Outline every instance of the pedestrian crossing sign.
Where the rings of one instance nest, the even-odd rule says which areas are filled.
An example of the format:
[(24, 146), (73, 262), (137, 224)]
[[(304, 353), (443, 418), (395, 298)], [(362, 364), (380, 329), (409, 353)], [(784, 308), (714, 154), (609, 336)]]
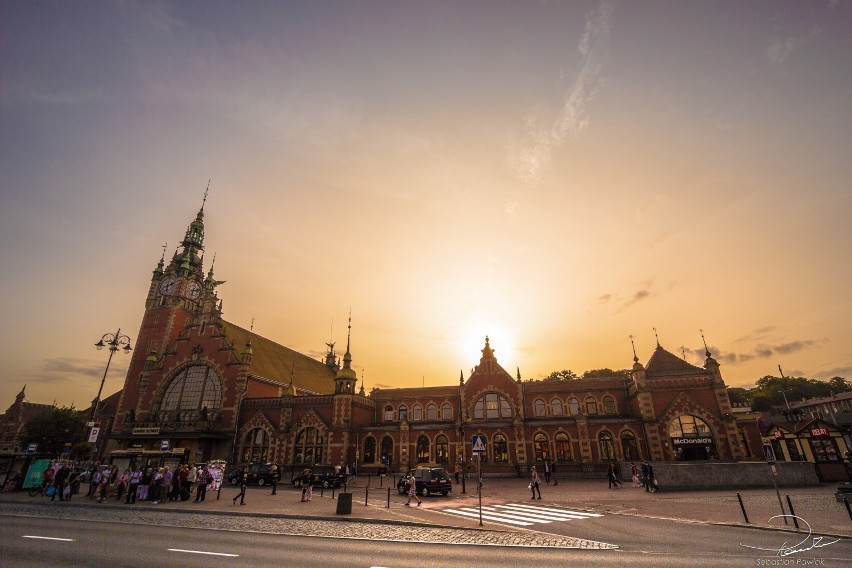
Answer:
[(474, 453), (486, 453), (486, 439), (484, 435), (475, 435), (471, 437), (471, 451)]

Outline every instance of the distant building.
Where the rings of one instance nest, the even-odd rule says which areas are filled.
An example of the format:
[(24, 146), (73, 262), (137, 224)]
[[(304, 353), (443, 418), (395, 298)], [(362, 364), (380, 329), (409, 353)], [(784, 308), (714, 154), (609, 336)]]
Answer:
[[(28, 443), (23, 436), (24, 425), (44, 412), (55, 407), (51, 404), (42, 404), (27, 402), (25, 392), (26, 384), (24, 386), (12, 404), (0, 418), (0, 454), (24, 453)], [(0, 473), (6, 470), (0, 467)]]

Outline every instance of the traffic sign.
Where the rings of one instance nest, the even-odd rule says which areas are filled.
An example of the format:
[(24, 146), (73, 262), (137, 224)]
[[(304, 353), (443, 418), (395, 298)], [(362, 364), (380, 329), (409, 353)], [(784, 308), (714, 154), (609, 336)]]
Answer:
[(484, 435), (473, 435), (471, 438), (471, 451), (474, 453), (486, 453), (487, 449), (486, 445), (487, 443), (486, 439)]
[(26, 453), (31, 454), (36, 452), (37, 448), (37, 443), (30, 443), (27, 447)]
[(98, 427), (92, 427), (90, 431), (88, 442), (91, 443), (96, 443), (99, 435), (99, 432), (100, 428)]
[(160, 451), (165, 452), (169, 450), (169, 440), (162, 440), (160, 446)]

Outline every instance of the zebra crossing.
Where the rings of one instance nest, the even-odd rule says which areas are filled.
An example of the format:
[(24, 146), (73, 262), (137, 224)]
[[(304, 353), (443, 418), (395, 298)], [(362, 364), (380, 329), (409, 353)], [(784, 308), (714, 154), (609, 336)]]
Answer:
[[(507, 503), (509, 504), (482, 506), (482, 519), (519, 526), (528, 526), (536, 524), (546, 524), (563, 521), (580, 520), (604, 516), (601, 514), (522, 503)], [(444, 512), (461, 516), (479, 518), (479, 507), (461, 507), (440, 510)]]

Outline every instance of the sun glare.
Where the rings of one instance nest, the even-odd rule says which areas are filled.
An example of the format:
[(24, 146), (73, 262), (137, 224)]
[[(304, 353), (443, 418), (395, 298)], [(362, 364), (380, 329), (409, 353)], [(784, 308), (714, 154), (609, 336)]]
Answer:
[(462, 360), (472, 366), (478, 363), (481, 356), (481, 352), (485, 345), (485, 338), (488, 337), (490, 345), (498, 362), (506, 369), (512, 368), (517, 364), (515, 351), (516, 341), (513, 333), (505, 328), (497, 325), (479, 324), (473, 324), (464, 331), (460, 331), (454, 344), (457, 348)]

